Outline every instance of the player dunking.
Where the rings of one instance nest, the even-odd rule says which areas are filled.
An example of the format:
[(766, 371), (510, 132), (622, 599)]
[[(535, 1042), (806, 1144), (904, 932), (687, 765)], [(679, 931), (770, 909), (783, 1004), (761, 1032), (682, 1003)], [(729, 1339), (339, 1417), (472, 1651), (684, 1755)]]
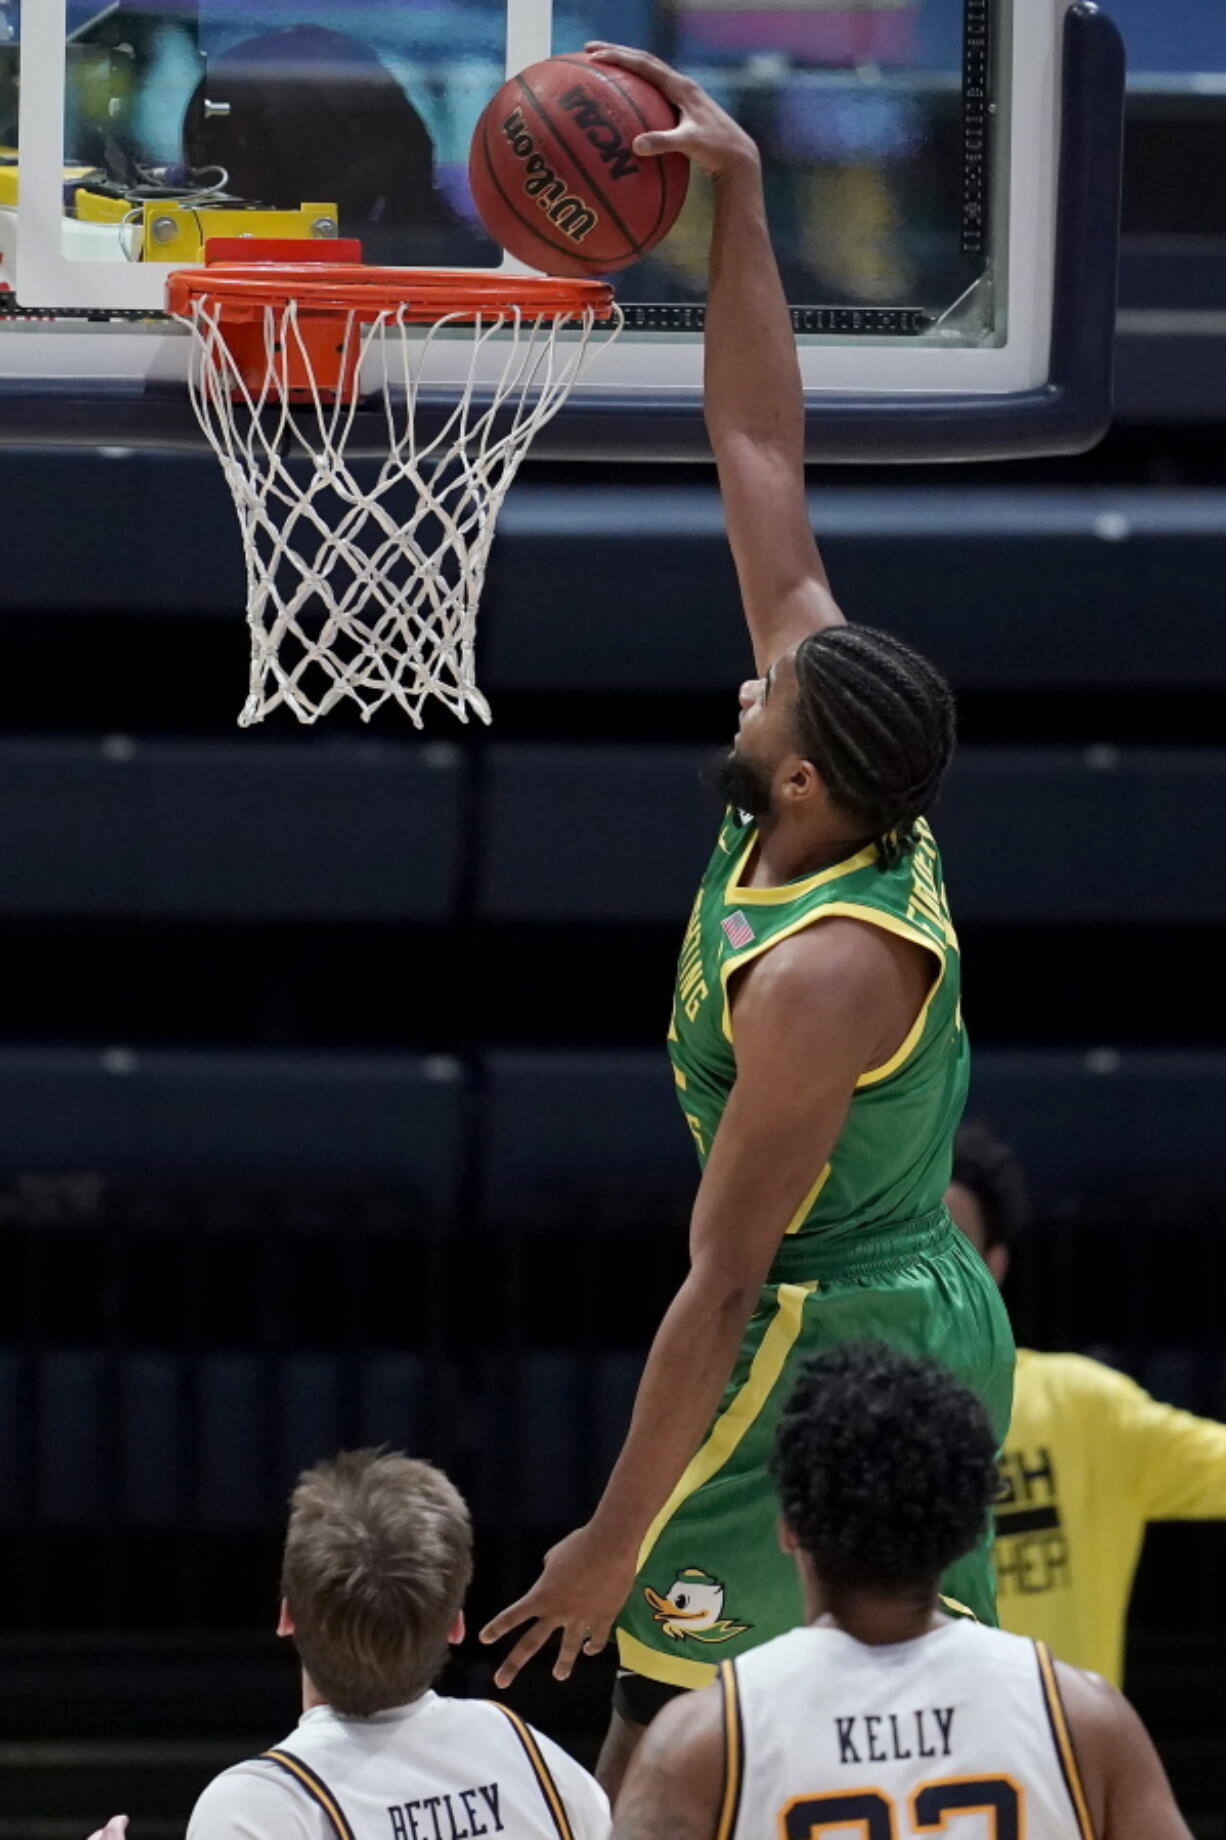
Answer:
[[(871, 1335), (905, 1352), (934, 1355), (985, 1402), (998, 1439), (1008, 1426), (1014, 1354), (1007, 1318), (985, 1267), (952, 1226), (942, 1200), (968, 1077), (957, 944), (946, 906), (938, 853), (924, 820), (953, 754), (954, 720), (950, 690), (929, 663), (888, 634), (846, 624), (833, 599), (807, 517), (803, 460), (803, 400), (792, 328), (767, 228), (758, 152), (749, 137), (700, 88), (648, 55), (601, 44), (588, 49), (655, 82), (680, 111), (679, 127), (635, 142), (638, 155), (680, 151), (713, 176), (715, 208), (706, 339), (705, 411), (759, 677), (742, 688), (740, 732), (722, 771), (729, 808), (683, 943), (670, 1039), (677, 1088), (703, 1167), (690, 1233), (690, 1269), (651, 1346), (626, 1443), (592, 1520), (551, 1550), (537, 1584), (482, 1631), (487, 1642), (530, 1623), (496, 1676), (505, 1685), (557, 1628), (563, 1637), (554, 1673), (565, 1679), (581, 1650), (598, 1651), (616, 1621), (622, 1671), (601, 1777), (614, 1791), (643, 1726), (672, 1693), (709, 1682), (718, 1664), (798, 1624), (803, 1612), (794, 1566), (778, 1549), (767, 1460), (780, 1408), (802, 1361), (832, 1344)], [(989, 1540), (949, 1572), (944, 1588), (984, 1620), (995, 1620)]]

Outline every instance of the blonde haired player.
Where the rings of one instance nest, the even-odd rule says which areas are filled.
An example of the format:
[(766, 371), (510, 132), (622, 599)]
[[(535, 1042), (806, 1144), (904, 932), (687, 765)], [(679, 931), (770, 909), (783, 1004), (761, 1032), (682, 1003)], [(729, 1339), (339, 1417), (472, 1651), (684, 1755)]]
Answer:
[(782, 1506), (782, 1541), (795, 1557), (806, 1602), (807, 1624), (723, 1665), (716, 1684), (666, 1706), (651, 1726), (632, 1761), (617, 1809), (614, 1840), (817, 1840), (838, 1834), (880, 1840), (958, 1832), (1009, 1840), (1191, 1840), (1148, 1736), (1128, 1702), (1102, 1680), (1055, 1662), (1042, 1644), (943, 1615), (937, 1584), (943, 1569), (982, 1536), (996, 1486), (995, 1436), (981, 1403), (933, 1361), (901, 1355), (878, 1342), (833, 1348), (810, 1363), (784, 1410), (773, 1463)]
[[(609, 1830), (608, 1801), (594, 1780), (561, 1749), (498, 1703), (444, 1698), (431, 1689), (452, 1645), (464, 1638), (463, 1601), (472, 1572), (470, 1521), (463, 1499), (440, 1470), (401, 1455), (368, 1451), (343, 1454), (302, 1474), (294, 1493), (283, 1561), (280, 1634), (294, 1639), (302, 1665), (303, 1717), (289, 1737), (260, 1757), (223, 1772), (204, 1790), (191, 1817), (187, 1840), (459, 1840), (504, 1834), (516, 1840), (605, 1840)], [(94, 1840), (123, 1840), (127, 1818), (119, 1815)]]

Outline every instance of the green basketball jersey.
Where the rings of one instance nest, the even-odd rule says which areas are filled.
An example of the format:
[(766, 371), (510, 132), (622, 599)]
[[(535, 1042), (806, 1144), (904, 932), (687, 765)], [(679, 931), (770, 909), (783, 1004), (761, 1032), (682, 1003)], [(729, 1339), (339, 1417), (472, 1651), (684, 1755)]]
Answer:
[(830, 1162), (813, 1170), (813, 1185), (787, 1229), (788, 1235), (826, 1246), (923, 1216), (941, 1205), (951, 1171), (952, 1138), (964, 1106), (969, 1074), (969, 1049), (961, 1018), (959, 953), (945, 895), (939, 854), (927, 825), (920, 824), (918, 844), (891, 868), (882, 867), (874, 845), (816, 874), (774, 888), (748, 888), (741, 884), (757, 834), (754, 824), (729, 814), (704, 877), (683, 942), (669, 1043), (679, 1097), (702, 1164), (706, 1159), (737, 1074), (728, 994), (730, 977), (779, 941), (828, 917), (849, 916), (917, 942), (938, 960), (937, 978), (909, 1036), (888, 1063), (861, 1076)]

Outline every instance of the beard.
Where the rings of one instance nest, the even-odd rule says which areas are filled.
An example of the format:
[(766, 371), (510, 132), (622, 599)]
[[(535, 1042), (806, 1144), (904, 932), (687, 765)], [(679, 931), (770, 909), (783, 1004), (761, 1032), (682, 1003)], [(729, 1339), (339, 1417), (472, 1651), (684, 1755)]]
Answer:
[(761, 767), (747, 758), (734, 746), (720, 753), (710, 762), (703, 775), (704, 781), (724, 805), (760, 820), (769, 816), (773, 808), (771, 776)]

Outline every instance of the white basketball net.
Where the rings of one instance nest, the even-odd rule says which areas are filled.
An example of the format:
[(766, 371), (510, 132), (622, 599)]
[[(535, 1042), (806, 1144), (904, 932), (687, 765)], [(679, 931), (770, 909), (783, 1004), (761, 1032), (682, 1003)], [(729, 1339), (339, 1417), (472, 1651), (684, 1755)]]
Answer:
[[(475, 681), (476, 618), (499, 508), (533, 439), (560, 409), (583, 368), (597, 330), (604, 344), (617, 335), (621, 318), (599, 322), (590, 306), (560, 327), (555, 317), (520, 311), (455, 314), (431, 326), (407, 326), (400, 307), (365, 325), (351, 312), (344, 326), (345, 350), (359, 340), (365, 389), (373, 370), (386, 424), (387, 452), (373, 480), (357, 478), (345, 454), (359, 405), (320, 397), (291, 407), (274, 381), (282, 352), (304, 349), (296, 303), (262, 307), (269, 380), (258, 395), (248, 388), (230, 351), (215, 303), (195, 301), (190, 396), (201, 427), (221, 462), (243, 529), (252, 651), (249, 694), (239, 725), (252, 725), (282, 704), (308, 724), (349, 698), (367, 720), (388, 700), (398, 704), (419, 727), (426, 699), (436, 697), (464, 722), (471, 710), (488, 722), (490, 710)], [(461, 326), (471, 343), (466, 380), (443, 424), (424, 437), (417, 430), (419, 394), (430, 387), (430, 358), (438, 340)], [(493, 340), (505, 340), (505, 362), (496, 384), (488, 381)]]

